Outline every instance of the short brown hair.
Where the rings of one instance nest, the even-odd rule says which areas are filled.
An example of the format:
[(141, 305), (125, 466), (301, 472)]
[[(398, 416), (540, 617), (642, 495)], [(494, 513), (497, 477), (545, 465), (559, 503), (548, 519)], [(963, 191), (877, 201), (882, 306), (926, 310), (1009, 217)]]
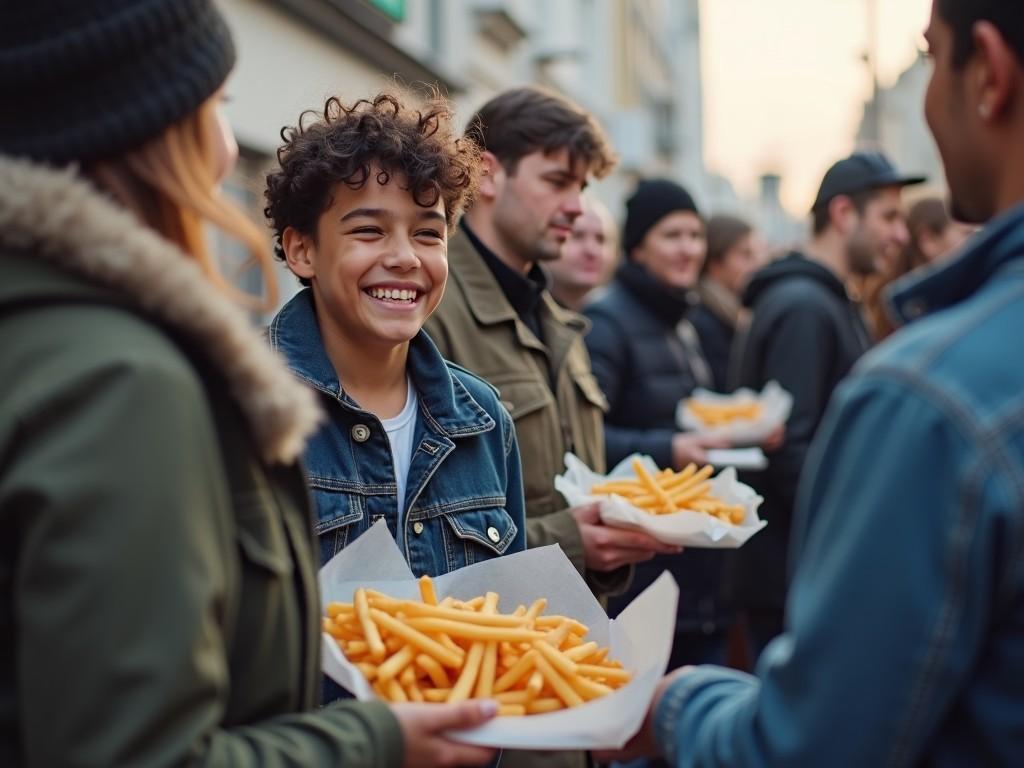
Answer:
[(538, 151), (547, 154), (568, 148), (571, 163), (584, 162), (589, 174), (597, 178), (605, 177), (617, 165), (617, 157), (600, 125), (592, 115), (559, 94), (536, 86), (506, 90), (489, 101), (470, 119), (465, 135), (483, 149), (495, 155), (506, 171), (514, 175), (520, 158)]
[(428, 208), (444, 201), (447, 224), (450, 230), (476, 188), (480, 169), (480, 150), (472, 141), (456, 137), (452, 125), (452, 112), (447, 102), (435, 93), (418, 109), (407, 107), (397, 95), (381, 93), (372, 100), (362, 99), (348, 106), (335, 96), (327, 99), (322, 113), (310, 110), (301, 113), (296, 126), (282, 129), (283, 144), (277, 151), (279, 167), (268, 174), (264, 213), (274, 229), (276, 257), (285, 260), (280, 238), (289, 226), (306, 235), (315, 234), (318, 217), (330, 206), (332, 190), (340, 183), (358, 191), (374, 173), (382, 184), (393, 174), (402, 174), (415, 203)]
[(723, 261), (726, 255), (745, 237), (753, 232), (752, 225), (739, 217), (728, 215), (717, 215), (708, 220), (706, 227), (707, 247), (707, 252), (704, 264), (704, 271), (711, 264), (715, 264)]

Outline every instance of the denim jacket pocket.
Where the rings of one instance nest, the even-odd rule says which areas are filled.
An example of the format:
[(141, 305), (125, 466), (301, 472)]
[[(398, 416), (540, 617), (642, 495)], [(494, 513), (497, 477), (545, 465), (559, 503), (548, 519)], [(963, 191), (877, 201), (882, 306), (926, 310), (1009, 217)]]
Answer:
[(456, 552), (464, 558), (459, 567), (490, 559), (505, 554), (515, 539), (519, 530), (513, 519), (504, 508), (488, 508), (468, 511), (446, 513), (442, 515), (456, 538), (462, 545), (462, 552)]
[(363, 497), (358, 494), (326, 487), (326, 483), (319, 482), (316, 478), (310, 478), (310, 485), (316, 513), (314, 531), (318, 540), (322, 565), (343, 549), (361, 533), (362, 527), (359, 523), (365, 519), (365, 508)]
[(277, 513), (276, 508), (269, 504), (266, 498), (256, 491), (235, 497), (234, 504), (236, 511), (236, 536), (244, 560), (261, 570), (275, 577), (284, 578), (289, 577), (292, 571), (292, 563), (289, 545), (284, 527), (284, 521)]

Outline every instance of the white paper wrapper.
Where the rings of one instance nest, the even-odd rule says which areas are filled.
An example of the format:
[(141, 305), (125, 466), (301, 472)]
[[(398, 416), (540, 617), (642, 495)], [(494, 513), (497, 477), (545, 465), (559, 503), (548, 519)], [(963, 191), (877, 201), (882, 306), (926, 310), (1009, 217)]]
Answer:
[(706, 453), (708, 462), (717, 468), (722, 469), (732, 466), (738, 470), (762, 470), (768, 466), (768, 458), (758, 446), (749, 448), (725, 449), (708, 449)]
[[(601, 504), (601, 518), (607, 525), (643, 531), (664, 543), (680, 546), (698, 548), (735, 549), (739, 547), (768, 523), (758, 518), (757, 510), (763, 500), (752, 488), (737, 481), (735, 469), (727, 468), (711, 479), (712, 494), (729, 504), (743, 504), (746, 516), (740, 525), (734, 525), (702, 512), (688, 511), (657, 515), (638, 508), (621, 496), (592, 495), (589, 490), (596, 485), (611, 480), (636, 478), (630, 463), (639, 455), (628, 456), (607, 475), (599, 475), (573, 454), (565, 454), (566, 472), (555, 479), (555, 486), (572, 507), (598, 500)], [(650, 457), (639, 456), (652, 475), (660, 469)]]
[[(632, 602), (615, 621), (609, 619), (579, 574), (558, 546), (549, 546), (479, 563), (433, 579), (439, 597), (473, 598), (490, 590), (500, 593), (502, 610), (508, 611), (542, 597), (549, 601), (545, 613), (567, 615), (590, 627), (588, 638), (611, 647), (611, 655), (635, 674), (631, 682), (614, 693), (576, 708), (543, 715), (498, 718), (476, 730), (450, 734), (459, 741), (497, 748), (543, 750), (618, 749), (639, 730), (655, 689), (667, 666), (674, 630), (679, 588), (667, 572)], [(381, 521), (325, 565), (319, 575), (323, 606), (332, 601), (350, 602), (357, 587), (370, 587), (401, 598), (419, 598), (419, 587), (386, 527)], [(376, 699), (376, 694), (361, 673), (346, 660), (332, 637), (323, 635), (323, 671), (360, 700)]]
[[(772, 432), (788, 420), (793, 404), (792, 396), (775, 381), (767, 383), (760, 394), (748, 389), (741, 389), (729, 395), (720, 394), (701, 389), (694, 390), (690, 398), (682, 400), (677, 407), (677, 424), (683, 430), (706, 436), (719, 436), (729, 439), (735, 446), (759, 445), (769, 437)], [(687, 399), (693, 399), (715, 404), (728, 404), (755, 400), (761, 404), (762, 412), (757, 420), (738, 420), (724, 425), (709, 427), (687, 408)]]

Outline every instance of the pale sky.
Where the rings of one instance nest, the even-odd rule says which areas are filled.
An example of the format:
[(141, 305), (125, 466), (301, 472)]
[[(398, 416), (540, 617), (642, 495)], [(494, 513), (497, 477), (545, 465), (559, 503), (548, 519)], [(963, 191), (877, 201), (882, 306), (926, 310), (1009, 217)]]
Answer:
[[(709, 170), (723, 174), (733, 182), (742, 197), (756, 193), (758, 175), (769, 170), (783, 174), (782, 202), (791, 213), (802, 215), (808, 210), (824, 172), (834, 160), (851, 152), (864, 101), (871, 91), (868, 70), (861, 57), (868, 44), (866, 0), (700, 0), (701, 10), (705, 121), (705, 153)], [(879, 79), (883, 86), (892, 83), (901, 71), (913, 62), (930, 14), (932, 0), (877, 0), (879, 19)]]

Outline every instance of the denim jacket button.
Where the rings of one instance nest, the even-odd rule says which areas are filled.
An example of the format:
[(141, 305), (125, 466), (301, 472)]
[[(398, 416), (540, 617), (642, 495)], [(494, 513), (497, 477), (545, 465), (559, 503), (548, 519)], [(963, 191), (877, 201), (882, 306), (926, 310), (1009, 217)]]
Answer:
[(492, 543), (498, 543), (501, 537), (499, 532), (494, 526), (490, 526), (487, 530), (487, 535)]
[(418, 521), (413, 524), (413, 530), (416, 535), (422, 534), (424, 530), (424, 523)]
[(363, 424), (358, 424), (352, 427), (351, 434), (352, 437), (356, 442), (361, 443), (366, 442), (370, 436), (370, 428)]

